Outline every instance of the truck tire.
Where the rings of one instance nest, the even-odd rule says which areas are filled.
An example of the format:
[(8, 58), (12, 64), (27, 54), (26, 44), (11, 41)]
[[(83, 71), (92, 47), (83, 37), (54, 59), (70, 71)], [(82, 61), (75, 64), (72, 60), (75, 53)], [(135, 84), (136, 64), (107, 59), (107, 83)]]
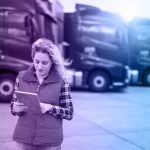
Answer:
[(10, 102), (11, 100), (14, 89), (15, 80), (15, 76), (12, 74), (4, 74), (0, 75), (0, 101), (3, 102)]
[(98, 71), (91, 73), (91, 74), (89, 78), (89, 86), (92, 91), (99, 92), (104, 92), (108, 90), (110, 83), (110, 78), (108, 74), (104, 72), (100, 71)]
[(146, 86), (150, 86), (150, 70), (149, 70), (145, 72), (144, 75), (144, 79), (143, 79), (145, 87)]

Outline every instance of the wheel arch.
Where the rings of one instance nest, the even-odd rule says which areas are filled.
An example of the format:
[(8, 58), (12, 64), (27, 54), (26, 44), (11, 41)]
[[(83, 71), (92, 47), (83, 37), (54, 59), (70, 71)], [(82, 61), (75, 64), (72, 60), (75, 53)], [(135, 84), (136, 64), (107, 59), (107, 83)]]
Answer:
[(8, 69), (10, 70), (6, 69), (0, 69), (0, 75), (9, 74), (11, 74), (15, 76), (16, 77), (18, 73), (17, 71), (12, 70)]
[(112, 77), (109, 71), (103, 68), (95, 68), (91, 70), (90, 70), (87, 75), (86, 82), (88, 84), (90, 76), (92, 75), (92, 73), (100, 71), (105, 73), (108, 74), (108, 75), (110, 79), (111, 85), (112, 83)]

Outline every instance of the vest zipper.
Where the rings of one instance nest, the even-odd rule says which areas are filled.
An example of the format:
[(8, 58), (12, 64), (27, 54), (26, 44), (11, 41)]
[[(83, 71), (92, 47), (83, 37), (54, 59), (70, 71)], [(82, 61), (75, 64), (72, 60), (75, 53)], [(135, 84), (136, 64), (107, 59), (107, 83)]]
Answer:
[(38, 93), (40, 86), (40, 84), (38, 84), (37, 91)]
[[(32, 144), (35, 144), (35, 135), (36, 123), (37, 119), (36, 115), (34, 115), (35, 119), (34, 117), (34, 124), (33, 129), (32, 133), (33, 131), (32, 138)], [(38, 83), (37, 89), (36, 89), (38, 96), (39, 94), (39, 92), (41, 84)]]

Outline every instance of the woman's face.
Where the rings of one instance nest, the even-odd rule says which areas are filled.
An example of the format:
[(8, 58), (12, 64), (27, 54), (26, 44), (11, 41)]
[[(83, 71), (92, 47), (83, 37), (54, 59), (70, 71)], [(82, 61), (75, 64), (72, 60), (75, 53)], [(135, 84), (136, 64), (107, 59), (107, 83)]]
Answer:
[(36, 71), (36, 75), (42, 77), (46, 77), (48, 75), (52, 65), (52, 61), (47, 53), (36, 52), (33, 59), (33, 63)]

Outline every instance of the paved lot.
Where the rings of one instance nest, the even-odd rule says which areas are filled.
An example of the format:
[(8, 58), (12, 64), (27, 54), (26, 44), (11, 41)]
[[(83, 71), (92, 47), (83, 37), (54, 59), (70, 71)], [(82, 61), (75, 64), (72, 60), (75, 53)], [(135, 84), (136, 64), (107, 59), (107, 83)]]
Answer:
[[(111, 92), (100, 94), (101, 93), (79, 92), (72, 92), (72, 96), (74, 101), (75, 113), (73, 121), (64, 121), (64, 134), (65, 138), (62, 146), (62, 150), (92, 150), (90, 149), (99, 150), (150, 150), (150, 118), (149, 120), (150, 112), (150, 99), (149, 101), (150, 93), (150, 88), (133, 87), (129, 87), (125, 92)], [(0, 118), (2, 121), (0, 125), (0, 150), (15, 150), (15, 145), (13, 141), (12, 143), (11, 137), (17, 118), (10, 115), (9, 110), (9, 104), (0, 104)]]

